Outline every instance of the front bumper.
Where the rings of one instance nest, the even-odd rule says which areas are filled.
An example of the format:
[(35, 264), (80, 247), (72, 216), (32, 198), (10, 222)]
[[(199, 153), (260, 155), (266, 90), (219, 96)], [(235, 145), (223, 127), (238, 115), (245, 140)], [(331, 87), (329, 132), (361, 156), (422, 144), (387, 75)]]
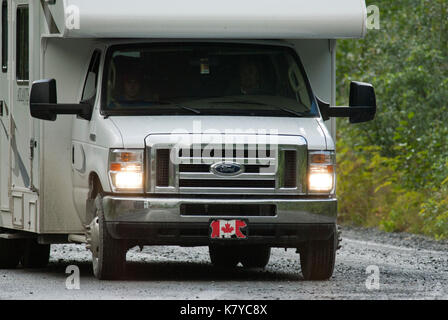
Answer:
[[(210, 244), (209, 233), (210, 219), (245, 219), (249, 226), (249, 239), (240, 243), (249, 244), (266, 244), (271, 246), (288, 247), (297, 247), (298, 243), (309, 240), (325, 240), (333, 235), (337, 214), (337, 199), (307, 199), (275, 198), (271, 199), (255, 198), (251, 199), (229, 198), (154, 198), (106, 196), (102, 201), (104, 216), (108, 230), (113, 238), (129, 240), (144, 244), (197, 246)], [(245, 205), (276, 205), (276, 214), (271, 216), (240, 216), (181, 215), (181, 208), (182, 204), (203, 205), (228, 205), (232, 204)]]

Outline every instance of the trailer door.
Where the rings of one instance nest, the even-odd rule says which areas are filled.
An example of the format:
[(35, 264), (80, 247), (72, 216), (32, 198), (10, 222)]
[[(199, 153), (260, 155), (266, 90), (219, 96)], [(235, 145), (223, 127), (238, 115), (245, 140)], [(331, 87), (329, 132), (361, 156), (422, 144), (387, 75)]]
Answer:
[(9, 8), (7, 0), (1, 0), (1, 64), (0, 79), (0, 211), (9, 211), (9, 199), (8, 195), (9, 181), (9, 105), (9, 96), (10, 84), (8, 80), (8, 54), (9, 44), (8, 11)]
[(13, 39), (11, 57), (13, 61), (12, 79), (11, 101), (12, 105), (10, 134), (11, 144), (11, 191), (12, 223), (15, 228), (30, 231), (36, 231), (38, 211), (38, 202), (37, 190), (39, 186), (33, 173), (33, 161), (38, 155), (35, 149), (36, 145), (34, 141), (34, 122), (30, 115), (29, 102), (30, 87), (33, 77), (33, 69), (36, 59), (39, 61), (38, 55), (30, 40), (31, 32), (35, 31), (33, 12), (35, 12), (33, 3), (29, 4), (30, 0), (12, 0), (12, 29)]

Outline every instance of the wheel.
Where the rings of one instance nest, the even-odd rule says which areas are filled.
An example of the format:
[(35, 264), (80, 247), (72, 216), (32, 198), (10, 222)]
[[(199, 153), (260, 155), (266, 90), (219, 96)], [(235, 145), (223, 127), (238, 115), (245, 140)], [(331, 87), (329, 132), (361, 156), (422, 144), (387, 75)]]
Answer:
[(218, 267), (222, 267), (233, 268), (239, 263), (239, 248), (234, 246), (228, 246), (211, 245), (209, 248), (209, 253), (212, 264)]
[(23, 253), (24, 247), (24, 241), (15, 239), (14, 240), (4, 239), (0, 239), (0, 269), (12, 269), (16, 268), (20, 261), (20, 259)]
[(24, 250), (21, 260), (21, 263), (24, 268), (43, 268), (47, 266), (49, 261), (50, 253), (50, 244), (42, 245), (38, 243), (36, 239), (29, 239), (25, 241)]
[(271, 248), (267, 246), (250, 246), (246, 248), (246, 247), (241, 248), (240, 253), (240, 260), (245, 268), (264, 268), (268, 263), (270, 258), (271, 252)]
[(333, 274), (338, 243), (338, 236), (337, 236), (336, 227), (333, 234), (329, 240), (317, 241), (310, 241), (304, 245), (300, 252), (300, 258), (302, 273), (305, 280), (328, 280)]
[(86, 236), (87, 240), (87, 248), (92, 252), (92, 260), (93, 272), (96, 278), (102, 280), (112, 280), (121, 278), (125, 274), (126, 256), (126, 249), (125, 244), (122, 240), (113, 239), (108, 232), (105, 224), (101, 201), (101, 197), (97, 196), (95, 203), (95, 216), (90, 224), (87, 228)]

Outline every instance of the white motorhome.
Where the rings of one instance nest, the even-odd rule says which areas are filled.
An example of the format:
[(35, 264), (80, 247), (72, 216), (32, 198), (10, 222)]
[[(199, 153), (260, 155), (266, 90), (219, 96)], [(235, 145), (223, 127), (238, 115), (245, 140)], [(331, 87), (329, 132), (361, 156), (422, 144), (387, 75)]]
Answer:
[(296, 248), (299, 255), (304, 279), (328, 279), (332, 276), (338, 246), (335, 159), (335, 117), (349, 117), (353, 123), (373, 120), (376, 110), (375, 94), (371, 84), (352, 82), (349, 107), (335, 107), (335, 39), (364, 37), (366, 30), (366, 7), (363, 0), (204, 1), (150, 0), (2, 0), (1, 14), (0, 131), (0, 268), (41, 267), (48, 263), (51, 243), (84, 243), (91, 252), (95, 277), (102, 279), (113, 279), (125, 274), (126, 250), (135, 246), (158, 245), (208, 246), (212, 263), (218, 266), (234, 267), (241, 262), (244, 267), (263, 267), (268, 263), (271, 247)]

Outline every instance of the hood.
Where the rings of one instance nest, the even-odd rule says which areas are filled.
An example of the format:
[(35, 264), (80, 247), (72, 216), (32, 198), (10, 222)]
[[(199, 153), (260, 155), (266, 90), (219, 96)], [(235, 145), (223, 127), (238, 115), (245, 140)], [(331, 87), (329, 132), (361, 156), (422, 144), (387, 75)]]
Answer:
[(277, 133), (281, 135), (302, 136), (307, 142), (309, 149), (321, 150), (327, 149), (328, 131), (323, 129), (317, 118), (258, 117), (212, 116), (135, 116), (129, 117), (125, 116), (115, 117), (111, 116), (110, 119), (116, 126), (121, 134), (124, 148), (144, 148), (144, 141), (147, 136), (151, 134), (190, 133), (220, 132), (225, 133), (226, 131), (235, 134), (245, 134), (251, 131), (256, 132)]

